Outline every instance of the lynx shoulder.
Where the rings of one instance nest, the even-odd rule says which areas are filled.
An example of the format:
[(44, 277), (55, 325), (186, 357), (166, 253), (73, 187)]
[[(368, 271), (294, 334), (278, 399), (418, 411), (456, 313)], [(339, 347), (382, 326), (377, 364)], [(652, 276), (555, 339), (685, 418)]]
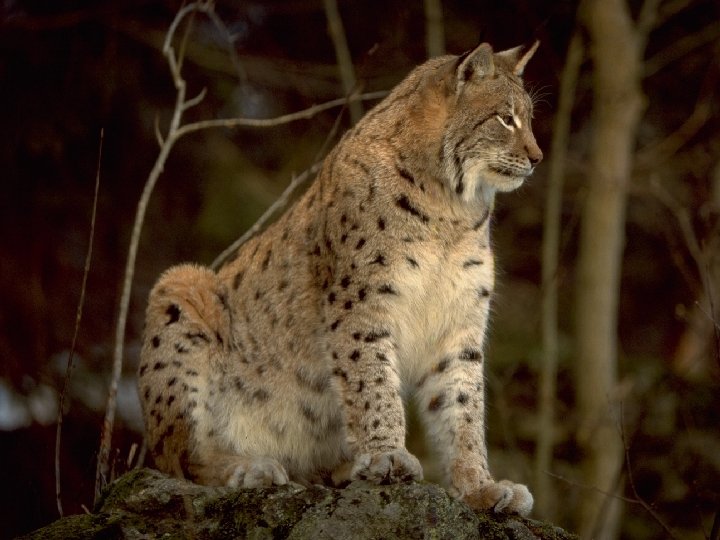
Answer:
[(162, 275), (150, 294), (139, 374), (139, 387), (149, 444), (159, 469), (207, 484), (253, 487), (276, 484), (324, 482), (338, 485), (357, 478), (382, 483), (423, 478), (420, 462), (405, 449), (406, 426), (403, 397), (415, 399), (441, 461), (448, 490), (475, 508), (528, 514), (534, 500), (524, 485), (494, 480), (488, 468), (484, 418), (483, 347), (494, 282), (494, 262), (488, 235), (495, 194), (519, 187), (543, 157), (531, 131), (532, 102), (520, 78), (537, 45), (524, 53), (520, 48), (494, 53), (487, 43), (466, 54), (432, 59), (414, 70), (337, 144), (303, 197), (263, 233), (249, 240), (218, 272), (194, 265), (175, 266)]

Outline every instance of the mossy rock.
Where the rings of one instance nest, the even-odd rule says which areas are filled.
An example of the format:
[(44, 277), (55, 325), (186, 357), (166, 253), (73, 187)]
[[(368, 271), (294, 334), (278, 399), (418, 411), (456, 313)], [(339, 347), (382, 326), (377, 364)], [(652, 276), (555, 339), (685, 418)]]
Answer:
[(498, 540), (571, 539), (575, 536), (549, 524), (529, 519), (474, 512), (464, 504), (451, 498), (444, 489), (430, 483), (410, 483), (387, 486), (376, 486), (357, 481), (344, 489), (333, 489), (317, 486), (306, 488), (294, 485), (261, 489), (237, 489), (200, 486), (185, 480), (170, 478), (154, 470), (141, 469), (125, 475), (109, 486), (92, 514), (66, 517), (23, 537), (27, 539), (208, 539), (291, 539), (295, 540), (366, 539), (487, 539)]

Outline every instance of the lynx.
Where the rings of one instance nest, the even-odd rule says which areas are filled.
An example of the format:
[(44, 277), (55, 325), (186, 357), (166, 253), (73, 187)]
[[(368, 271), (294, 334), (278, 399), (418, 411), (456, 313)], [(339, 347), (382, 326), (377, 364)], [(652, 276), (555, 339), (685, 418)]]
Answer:
[(163, 274), (150, 293), (139, 373), (139, 388), (150, 447), (158, 469), (205, 484), (247, 487), (320, 482), (339, 486), (359, 478), (377, 484), (419, 480), (424, 475), (418, 459), (405, 448), (406, 424), (403, 398), (414, 398), (439, 457), (449, 493), (475, 508), (527, 515), (534, 501), (527, 487), (505, 480), (495, 482), (488, 468), (484, 415), (483, 347), (494, 281), (494, 262), (489, 233), (495, 193), (517, 189), (543, 157), (531, 130), (532, 100), (523, 87), (522, 74), (538, 43), (525, 52), (520, 47), (496, 53), (486, 43), (463, 55), (434, 58), (413, 70), (392, 92), (347, 133), (327, 157), (315, 181), (294, 205), (264, 232), (247, 241), (219, 271), (188, 264), (172, 268)]

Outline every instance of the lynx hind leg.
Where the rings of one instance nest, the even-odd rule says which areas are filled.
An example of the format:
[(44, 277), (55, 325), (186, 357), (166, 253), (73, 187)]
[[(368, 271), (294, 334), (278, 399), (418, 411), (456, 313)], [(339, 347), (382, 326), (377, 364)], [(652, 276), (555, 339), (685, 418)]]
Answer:
[(196, 408), (201, 407), (206, 396), (209, 363), (213, 355), (220, 354), (229, 337), (229, 324), (222, 293), (213, 272), (200, 266), (182, 265), (171, 269), (162, 275), (150, 294), (138, 376), (138, 388), (144, 416), (148, 444), (159, 470), (177, 476), (187, 476), (190, 463), (197, 460)]
[(211, 452), (201, 453), (203, 459), (189, 465), (189, 471), (192, 477), (202, 484), (234, 487), (241, 488), (251, 488), (268, 487), (274, 485), (286, 485), (289, 481), (289, 477), (285, 468), (275, 459), (268, 457), (246, 457), (235, 455)]

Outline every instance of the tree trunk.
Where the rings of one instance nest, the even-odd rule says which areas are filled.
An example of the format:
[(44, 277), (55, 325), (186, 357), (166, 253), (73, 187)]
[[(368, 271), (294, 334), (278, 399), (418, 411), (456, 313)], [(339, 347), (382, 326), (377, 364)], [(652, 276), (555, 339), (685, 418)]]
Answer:
[(617, 381), (617, 318), (621, 263), (624, 244), (624, 230), (627, 187), (630, 179), (638, 125), (643, 107), (643, 99), (640, 88), (641, 62), (644, 41), (637, 32), (625, 0), (587, 0), (582, 7), (582, 16), (588, 29), (594, 68), (593, 130), (586, 198), (582, 214), (576, 294), (577, 369), (576, 378), (577, 404), (580, 421), (578, 440), (583, 450), (583, 483), (600, 491), (586, 491), (580, 507), (580, 533), (583, 538), (610, 539), (617, 537), (621, 507), (618, 500), (605, 496), (621, 490), (619, 479), (623, 456), (616, 391)]
[(558, 305), (558, 260), (561, 230), (562, 191), (564, 182), (567, 148), (577, 80), (583, 57), (584, 46), (579, 32), (574, 32), (569, 44), (565, 64), (561, 77), (557, 111), (554, 120), (549, 162), (542, 248), (542, 333), (543, 355), (539, 373), (538, 414), (538, 429), (536, 439), (534, 493), (536, 500), (536, 513), (546, 519), (552, 520), (555, 507), (551, 479), (548, 473), (551, 467), (555, 435), (554, 431), (557, 369), (558, 359), (558, 329), (557, 325)]
[(426, 47), (428, 58), (444, 55), (445, 51), (444, 22), (443, 17), (442, 4), (442, 0), (424, 0), (424, 7), (426, 23)]

